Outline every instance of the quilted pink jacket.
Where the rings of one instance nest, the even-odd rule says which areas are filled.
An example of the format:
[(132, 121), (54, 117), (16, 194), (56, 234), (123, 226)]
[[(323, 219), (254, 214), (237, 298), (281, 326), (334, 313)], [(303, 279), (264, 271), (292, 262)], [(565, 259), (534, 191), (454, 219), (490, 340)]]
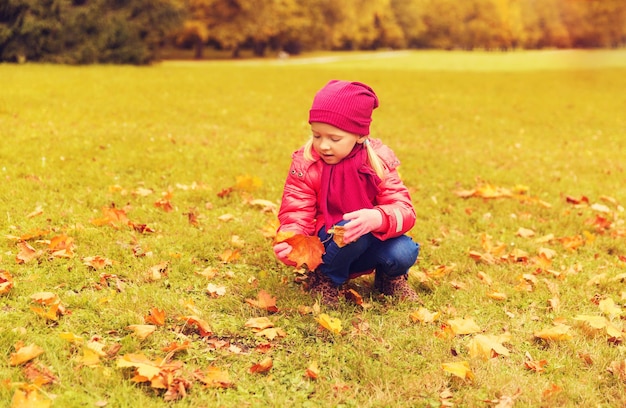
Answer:
[[(303, 157), (304, 147), (292, 154), (292, 161), (288, 176), (284, 187), (282, 201), (278, 216), (280, 224), (278, 231), (291, 231), (309, 236), (314, 235), (324, 225), (323, 217), (320, 211), (320, 188), (323, 162), (313, 149), (312, 154), (315, 161), (309, 161)], [(416, 217), (413, 205), (408, 190), (401, 180), (396, 169), (400, 163), (394, 152), (379, 140), (370, 138), (371, 145), (382, 160), (385, 170), (385, 175), (380, 185), (380, 191), (375, 200), (375, 207), (381, 210), (384, 215), (383, 227), (373, 233), (377, 238), (384, 240), (402, 235), (408, 231), (414, 226)]]

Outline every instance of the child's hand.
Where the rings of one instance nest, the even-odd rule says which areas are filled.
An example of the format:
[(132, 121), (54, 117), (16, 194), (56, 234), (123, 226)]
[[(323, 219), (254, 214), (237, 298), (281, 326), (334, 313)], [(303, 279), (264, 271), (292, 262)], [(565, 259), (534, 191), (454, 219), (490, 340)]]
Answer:
[(276, 258), (285, 264), (289, 266), (296, 266), (297, 264), (296, 262), (292, 261), (287, 258), (288, 254), (293, 250), (292, 246), (286, 242), (281, 242), (276, 244), (275, 244), (273, 248)]
[(353, 242), (362, 236), (377, 229), (382, 226), (383, 220), (382, 215), (380, 211), (376, 209), (364, 209), (344, 214), (343, 219), (350, 221), (344, 225), (345, 230), (343, 237), (344, 242), (347, 243)]

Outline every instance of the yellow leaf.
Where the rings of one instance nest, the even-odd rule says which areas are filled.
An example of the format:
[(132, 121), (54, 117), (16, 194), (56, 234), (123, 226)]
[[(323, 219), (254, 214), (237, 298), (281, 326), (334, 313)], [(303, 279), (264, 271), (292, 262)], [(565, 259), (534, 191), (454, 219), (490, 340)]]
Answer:
[(156, 362), (151, 361), (147, 357), (142, 354), (137, 354), (131, 353), (120, 357), (117, 361), (117, 367), (123, 368), (124, 367), (132, 367), (136, 368), (138, 375), (145, 378), (149, 380), (158, 375), (161, 369)]
[(431, 323), (439, 319), (440, 312), (431, 312), (427, 309), (421, 306), (417, 311), (411, 313), (410, 317), (413, 322)]
[(59, 337), (71, 343), (80, 344), (83, 342), (83, 338), (76, 335), (70, 332), (63, 332), (59, 334)]
[(598, 305), (600, 309), (601, 312), (611, 317), (621, 315), (622, 312), (620, 307), (616, 305), (612, 298), (607, 298), (602, 300), (601, 300)]
[(331, 317), (323, 312), (316, 320), (322, 327), (326, 329), (335, 334), (340, 334), (342, 330), (341, 321), (340, 319)]
[(51, 400), (45, 397), (40, 394), (35, 386), (29, 385), (25, 385), (16, 390), (12, 398), (11, 403), (11, 408), (47, 408), (51, 406)]
[(250, 328), (262, 330), (268, 328), (270, 328), (274, 326), (273, 322), (268, 318), (266, 317), (260, 317), (256, 318), (252, 318), (248, 320), (245, 324), (246, 327), (250, 327)]
[(474, 374), (471, 370), (468, 361), (459, 361), (461, 362), (443, 363), (442, 368), (444, 371), (452, 374), (459, 378), (464, 379), (471, 380), (474, 378)]
[(450, 327), (452, 331), (455, 335), (460, 335), (476, 333), (481, 331), (480, 327), (474, 322), (473, 318), (465, 318), (463, 319), (456, 319), (448, 320), (447, 323)]
[(34, 344), (28, 346), (24, 346), (20, 347), (16, 346), (16, 352), (10, 354), (10, 366), (17, 366), (29, 361), (35, 358), (43, 353), (44, 351), (42, 348)]
[(478, 334), (469, 342), (468, 346), (470, 357), (475, 358), (480, 358), (484, 360), (500, 355), (509, 356), (509, 350), (501, 344), (504, 342), (510, 340), (510, 334), (498, 336)]
[(270, 294), (264, 290), (260, 290), (257, 296), (257, 299), (248, 299), (250, 298), (244, 299), (247, 303), (257, 308), (269, 311), (269, 312), (274, 313), (278, 312), (279, 309), (276, 305), (276, 297), (274, 297)]
[(556, 324), (555, 326), (548, 328), (542, 330), (534, 333), (534, 336), (543, 340), (558, 341), (571, 340), (572, 336), (569, 332), (570, 326), (562, 324)]
[(286, 332), (279, 328), (268, 328), (261, 330), (256, 333), (256, 336), (264, 336), (270, 340), (272, 340), (277, 337), (284, 337), (286, 336)]
[(145, 339), (146, 338), (150, 335), (156, 330), (156, 326), (154, 325), (147, 325), (143, 324), (145, 325), (130, 325), (126, 327), (128, 329), (133, 331), (135, 335), (141, 339)]
[(234, 385), (230, 379), (228, 371), (222, 370), (218, 367), (210, 366), (204, 373), (197, 369), (194, 373), (194, 377), (204, 383), (206, 387), (228, 388)]

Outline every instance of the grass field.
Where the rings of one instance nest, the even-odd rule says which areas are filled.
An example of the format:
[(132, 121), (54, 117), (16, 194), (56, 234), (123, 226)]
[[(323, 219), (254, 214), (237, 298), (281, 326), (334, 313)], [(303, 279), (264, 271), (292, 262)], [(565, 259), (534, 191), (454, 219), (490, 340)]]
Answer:
[[(458, 407), (618, 407), (626, 405), (626, 368), (623, 321), (626, 302), (626, 231), (624, 208), (626, 200), (626, 51), (552, 51), (504, 53), (409, 52), (405, 53), (314, 55), (292, 59), (200, 62), (171, 61), (148, 67), (108, 66), (0, 65), (0, 182), (0, 314), (0, 407), (23, 407), (37, 399), (54, 407), (240, 407), (245, 406)], [(332, 78), (360, 80), (374, 87), (381, 101), (371, 132), (392, 147), (402, 162), (401, 174), (412, 194), (419, 220), (410, 234), (423, 248), (409, 279), (422, 296), (423, 306), (378, 299), (366, 278), (350, 284), (364, 299), (364, 306), (347, 301), (337, 310), (319, 310), (297, 281), (301, 274), (275, 261), (267, 232), (275, 228), (275, 215), (266, 200), (278, 205), (291, 153), (308, 139), (307, 113), (315, 91)], [(277, 312), (253, 305), (262, 290), (276, 298)], [(341, 333), (325, 330), (317, 321), (325, 314), (340, 320)], [(262, 332), (249, 326), (266, 316), (275, 331)], [(188, 385), (184, 399), (164, 401)], [(157, 328), (144, 338), (140, 330), (147, 323)], [(269, 360), (274, 364), (267, 372), (253, 372)], [(174, 384), (168, 394), (157, 386)], [(135, 367), (143, 373), (133, 381)]]

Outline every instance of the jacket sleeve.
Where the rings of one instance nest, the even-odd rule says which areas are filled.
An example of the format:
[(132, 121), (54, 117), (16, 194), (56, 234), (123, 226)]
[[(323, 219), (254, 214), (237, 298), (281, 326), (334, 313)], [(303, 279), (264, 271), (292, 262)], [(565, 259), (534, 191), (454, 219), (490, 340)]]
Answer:
[(281, 205), (278, 214), (279, 226), (278, 231), (291, 231), (306, 235), (313, 235), (315, 231), (317, 196), (316, 192), (307, 181), (307, 173), (302, 169), (297, 168), (295, 162), (292, 162), (284, 187)]
[(387, 173), (380, 187), (380, 192), (377, 197), (377, 203), (376, 207), (382, 212), (385, 219), (383, 223), (386, 229), (372, 232), (377, 238), (384, 240), (402, 235), (409, 231), (415, 224), (416, 216), (410, 195), (408, 190), (400, 178), (397, 170), (394, 169)]

